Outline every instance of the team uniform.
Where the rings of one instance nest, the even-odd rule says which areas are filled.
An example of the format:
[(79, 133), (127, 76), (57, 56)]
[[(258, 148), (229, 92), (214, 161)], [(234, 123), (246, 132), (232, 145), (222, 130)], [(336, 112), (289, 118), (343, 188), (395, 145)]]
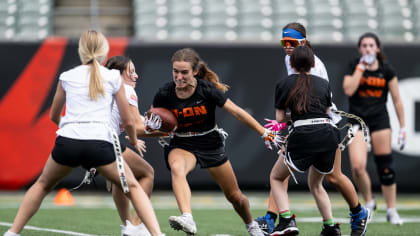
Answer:
[(169, 170), (168, 155), (172, 149), (177, 148), (186, 150), (194, 154), (201, 168), (206, 168), (220, 166), (228, 160), (224, 146), (224, 136), (216, 126), (215, 113), (216, 106), (223, 107), (227, 99), (224, 93), (216, 88), (211, 82), (198, 78), (197, 81), (197, 86), (193, 95), (185, 99), (179, 99), (176, 95), (174, 82), (170, 82), (161, 87), (154, 98), (153, 107), (162, 107), (171, 111), (177, 119), (178, 123), (178, 127), (173, 137), (170, 141), (169, 146), (165, 147), (165, 159)]
[(73, 167), (81, 166), (86, 169), (112, 163), (116, 158), (114, 152), (112, 139), (109, 125), (111, 117), (111, 107), (114, 99), (113, 95), (117, 92), (121, 85), (121, 79), (119, 71), (115, 70), (110, 70), (100, 65), (100, 73), (103, 79), (103, 84), (105, 95), (103, 96), (99, 94), (96, 101), (89, 99), (89, 73), (90, 67), (87, 65), (81, 65), (62, 73), (59, 78), (66, 95), (66, 112), (60, 123), (55, 144), (52, 153), (52, 157), (57, 163), (68, 166)]
[[(388, 82), (396, 76), (394, 69), (388, 64), (379, 62), (379, 68), (374, 71), (365, 70), (360, 81), (359, 86), (354, 94), (349, 99), (349, 112), (362, 118), (369, 128), (370, 132), (390, 128), (390, 122), (388, 113), (386, 106), (388, 91)], [(350, 62), (346, 75), (352, 75), (360, 59), (358, 58)], [(356, 121), (350, 120), (352, 124)]]
[[(320, 173), (327, 174), (333, 172), (335, 154), (340, 138), (339, 132), (332, 123), (327, 123), (304, 125), (292, 128), (288, 137), (287, 148), (285, 156), (288, 165), (298, 172), (305, 172), (312, 164)], [(314, 75), (310, 75), (312, 88), (310, 93), (311, 99), (307, 105), (307, 111), (303, 114), (296, 114), (291, 111), (291, 120), (295, 123), (321, 118), (325, 121), (329, 121), (329, 117), (326, 112), (328, 107), (332, 106), (331, 97), (331, 91), (326, 80)], [(292, 105), (286, 106), (286, 101), (292, 88), (293, 88), (299, 75), (294, 74), (283, 79), (276, 85), (275, 100), (275, 108), (282, 110), (291, 109)]]
[[(116, 133), (119, 134), (119, 139), (122, 151), (123, 153), (127, 147), (129, 148), (135, 152), (140, 155), (139, 151), (132, 145), (131, 145), (126, 137), (127, 135), (126, 133), (121, 126), (121, 120), (119, 110), (117, 105), (114, 101), (112, 108), (111, 126)], [(123, 84), (124, 86), (126, 97), (129, 104), (134, 106), (138, 109), (138, 97), (134, 88), (133, 87), (126, 84)]]

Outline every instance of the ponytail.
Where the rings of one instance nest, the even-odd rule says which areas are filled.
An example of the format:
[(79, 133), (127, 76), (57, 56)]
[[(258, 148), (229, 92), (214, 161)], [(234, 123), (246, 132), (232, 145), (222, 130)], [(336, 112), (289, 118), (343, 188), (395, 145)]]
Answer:
[(310, 76), (304, 72), (299, 72), (295, 85), (289, 94), (289, 95), (286, 101), (286, 105), (287, 107), (291, 106), (291, 109), (293, 113), (301, 114), (306, 112), (307, 110), (306, 105), (307, 107), (307, 103), (310, 98), (311, 80)]
[(100, 63), (104, 62), (107, 56), (109, 50), (109, 46), (108, 42), (103, 34), (99, 32), (93, 30), (89, 30), (82, 33), (79, 42), (78, 52), (82, 63), (90, 66), (89, 73), (90, 71), (89, 93), (89, 97), (93, 100), (97, 100), (99, 94), (105, 97), (105, 93), (103, 83), (103, 79), (100, 73)]
[(197, 68), (198, 66), (198, 72), (197, 77), (209, 81), (218, 89), (224, 92), (228, 91), (229, 87), (228, 85), (220, 82), (219, 79), (218, 75), (208, 67), (206, 63), (204, 61), (200, 60), (198, 63)]
[(294, 86), (290, 92), (286, 101), (286, 106), (291, 108), (293, 113), (301, 114), (307, 112), (307, 105), (309, 101), (313, 99), (310, 94), (310, 91), (312, 87), (311, 83), (312, 79), (308, 74), (314, 64), (314, 55), (311, 49), (307, 46), (297, 46), (294, 50), (290, 58), (291, 65), (299, 74)]
[(99, 94), (105, 97), (105, 93), (102, 81), (102, 77), (100, 73), (100, 67), (99, 62), (95, 59), (89, 64), (90, 68), (90, 73), (89, 92), (89, 97), (93, 100), (97, 100)]

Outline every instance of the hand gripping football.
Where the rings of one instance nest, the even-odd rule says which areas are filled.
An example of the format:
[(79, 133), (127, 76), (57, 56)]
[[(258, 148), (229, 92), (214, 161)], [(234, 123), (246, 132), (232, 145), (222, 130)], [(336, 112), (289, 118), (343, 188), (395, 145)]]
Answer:
[(152, 113), (160, 117), (161, 121), (162, 121), (161, 126), (159, 129), (160, 131), (165, 132), (172, 132), (176, 130), (178, 126), (178, 123), (176, 118), (172, 112), (165, 108), (159, 107), (156, 107), (152, 108), (146, 113), (147, 117), (150, 117), (151, 113)]

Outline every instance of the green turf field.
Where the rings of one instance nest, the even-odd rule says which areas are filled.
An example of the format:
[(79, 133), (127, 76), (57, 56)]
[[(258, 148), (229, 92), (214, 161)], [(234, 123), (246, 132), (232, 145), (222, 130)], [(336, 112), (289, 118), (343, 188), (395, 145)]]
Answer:
[[(81, 193), (73, 194), (77, 204), (71, 207), (55, 206), (52, 202), (54, 192), (47, 197), (40, 210), (27, 225), (37, 227), (38, 230), (26, 229), (22, 232), (22, 236), (39, 235), (120, 235), (119, 218), (109, 194), (91, 194)], [(198, 235), (204, 236), (221, 234), (234, 236), (248, 235), (243, 224), (227, 202), (220, 193), (211, 194), (207, 193), (193, 193), (193, 213), (198, 229)], [(402, 226), (393, 226), (385, 222), (385, 205), (379, 194), (376, 194), (379, 205), (379, 209), (374, 216), (373, 222), (369, 226), (367, 235), (420, 235), (420, 195), (399, 195), (398, 207), (400, 208), (400, 215), (407, 222)], [(320, 217), (310, 194), (304, 193), (290, 193), (292, 211), (296, 214), (297, 223), (300, 230), (300, 235), (319, 235), (321, 228)], [(171, 230), (167, 222), (168, 215), (179, 215), (174, 198), (171, 193), (155, 193), (152, 199), (162, 230), (169, 236), (186, 235), (176, 231)], [(12, 222), (22, 197), (22, 193), (16, 194), (0, 192), (0, 234), (8, 229), (7, 224)], [(342, 198), (337, 194), (331, 194), (334, 217), (340, 222), (343, 235), (349, 235), (350, 228), (347, 208)], [(265, 194), (257, 193), (246, 193), (250, 200), (254, 217), (265, 214)], [(61, 230), (67, 232), (51, 232), (51, 230)]]

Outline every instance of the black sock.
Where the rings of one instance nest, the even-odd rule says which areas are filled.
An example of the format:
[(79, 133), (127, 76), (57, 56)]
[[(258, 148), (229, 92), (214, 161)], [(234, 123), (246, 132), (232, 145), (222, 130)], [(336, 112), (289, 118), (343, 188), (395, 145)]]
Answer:
[(356, 207), (352, 208), (350, 208), (350, 210), (352, 214), (356, 214), (360, 212), (361, 210), (361, 206), (359, 202), (358, 205)]
[(266, 215), (270, 215), (270, 218), (273, 219), (274, 223), (275, 222), (277, 218), (277, 214), (270, 211), (267, 211)]

